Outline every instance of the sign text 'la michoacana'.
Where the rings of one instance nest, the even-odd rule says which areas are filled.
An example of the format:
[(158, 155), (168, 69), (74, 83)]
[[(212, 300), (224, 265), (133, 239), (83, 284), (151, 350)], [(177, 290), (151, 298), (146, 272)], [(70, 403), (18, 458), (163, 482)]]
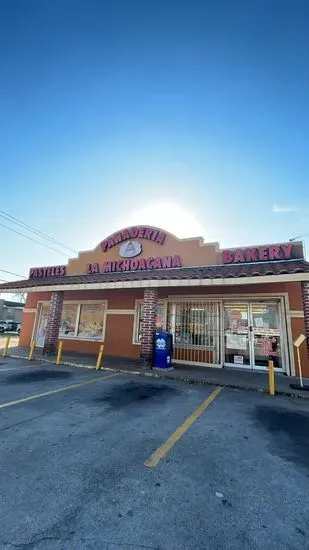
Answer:
[(104, 262), (102, 268), (99, 263), (91, 263), (87, 264), (87, 274), (130, 271), (151, 270), (155, 269), (176, 268), (182, 266), (180, 258), (177, 254), (176, 256), (150, 257), (146, 259), (142, 258), (136, 258), (114, 261), (108, 261)]

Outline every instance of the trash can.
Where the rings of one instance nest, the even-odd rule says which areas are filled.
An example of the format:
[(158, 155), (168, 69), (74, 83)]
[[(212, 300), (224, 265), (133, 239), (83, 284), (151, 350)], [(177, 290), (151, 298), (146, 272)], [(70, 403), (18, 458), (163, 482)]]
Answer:
[(154, 368), (161, 369), (172, 369), (173, 341), (173, 336), (171, 333), (164, 331), (158, 331), (155, 333), (154, 354)]

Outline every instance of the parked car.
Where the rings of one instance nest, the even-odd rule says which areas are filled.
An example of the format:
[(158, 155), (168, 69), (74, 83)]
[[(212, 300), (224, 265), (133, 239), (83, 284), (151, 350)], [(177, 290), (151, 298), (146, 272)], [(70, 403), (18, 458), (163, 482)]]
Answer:
[(4, 334), (5, 330), (3, 326), (1, 324), (0, 326), (0, 334)]
[(17, 332), (18, 327), (18, 323), (17, 323), (13, 321), (0, 321), (0, 326), (2, 326), (4, 330), (4, 332)]
[(19, 335), (21, 331), (21, 323), (18, 323), (17, 325), (17, 329), (16, 330), (18, 334)]
[(8, 322), (7, 323), (7, 331), (14, 332), (18, 331), (17, 330), (17, 326), (18, 326), (16, 322), (10, 321)]

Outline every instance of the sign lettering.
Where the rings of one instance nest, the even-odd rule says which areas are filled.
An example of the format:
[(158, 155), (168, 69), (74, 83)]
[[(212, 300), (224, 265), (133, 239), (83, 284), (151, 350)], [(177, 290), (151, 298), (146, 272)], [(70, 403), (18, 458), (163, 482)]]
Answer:
[(131, 227), (123, 230), (110, 236), (105, 240), (101, 242), (101, 249), (105, 252), (114, 246), (125, 241), (138, 238), (152, 241), (158, 244), (163, 245), (167, 234), (154, 228), (140, 227)]
[(58, 266), (48, 267), (32, 268), (31, 267), (29, 274), (29, 278), (41, 278), (54, 277), (58, 277), (65, 276), (66, 274), (66, 266), (62, 265)]
[[(223, 250), (223, 264), (240, 263), (259, 262), (279, 260), (290, 260), (293, 256), (293, 246), (292, 242), (287, 244), (282, 244), (274, 246), (262, 246), (251, 248), (242, 248), (231, 250)], [(299, 254), (296, 256), (299, 257)]]
[(146, 259), (142, 258), (137, 258), (114, 261), (105, 261), (101, 270), (98, 263), (89, 263), (87, 266), (87, 274), (116, 272), (150, 270), (158, 269), (175, 268), (182, 266), (180, 258), (177, 254), (176, 256), (150, 257)]

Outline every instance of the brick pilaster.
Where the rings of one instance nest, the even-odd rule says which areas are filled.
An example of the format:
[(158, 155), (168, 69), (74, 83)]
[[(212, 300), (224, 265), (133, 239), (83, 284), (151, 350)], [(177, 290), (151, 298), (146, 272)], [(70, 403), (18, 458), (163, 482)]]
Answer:
[(56, 351), (57, 347), (60, 324), (62, 311), (63, 299), (63, 291), (56, 291), (51, 294), (50, 306), (47, 324), (44, 343), (43, 354), (50, 354)]
[(158, 299), (158, 292), (156, 288), (146, 288), (144, 292), (143, 315), (142, 329), (141, 342), (141, 357), (145, 363), (151, 364), (153, 356), (153, 345), (154, 333), (156, 329), (156, 319)]
[(309, 356), (309, 282), (305, 281), (307, 282), (302, 282), (302, 294), (304, 313), (305, 330), (305, 334), (307, 339), (307, 344), (308, 358)]

